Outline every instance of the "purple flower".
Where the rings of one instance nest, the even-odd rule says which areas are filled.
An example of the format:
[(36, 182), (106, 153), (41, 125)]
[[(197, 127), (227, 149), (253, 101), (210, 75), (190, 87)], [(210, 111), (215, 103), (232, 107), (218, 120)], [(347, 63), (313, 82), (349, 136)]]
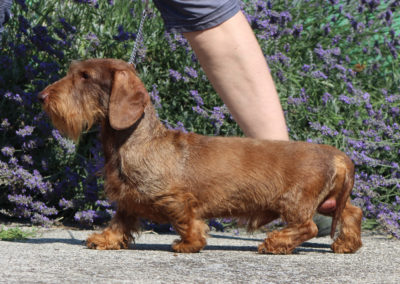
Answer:
[(51, 226), (53, 223), (48, 217), (38, 213), (34, 213), (30, 219), (33, 224), (36, 224), (41, 225), (47, 227)]
[(5, 130), (9, 128), (11, 124), (10, 123), (8, 119), (6, 118), (4, 119), (3, 119), (0, 125), (0, 129), (1, 129)]
[(38, 201), (36, 201), (31, 203), (31, 208), (37, 212), (43, 215), (48, 216), (55, 215), (59, 212), (53, 207), (47, 207), (44, 202)]
[(293, 27), (293, 31), (292, 33), (295, 38), (297, 38), (301, 37), (301, 34), (303, 30), (303, 25), (299, 24), (301, 25), (296, 25)]
[(302, 69), (304, 72), (308, 72), (311, 68), (311, 66), (306, 64), (305, 63), (302, 67)]
[(172, 69), (169, 69), (169, 72), (170, 76), (173, 80), (174, 81), (176, 82), (182, 79), (182, 75), (177, 71)]
[(368, 102), (370, 98), (370, 94), (369, 93), (365, 93), (362, 95), (362, 99), (367, 102)]
[(19, 29), (19, 31), (23, 33), (23, 34), (27, 34), (28, 32), (29, 27), (30, 29), (30, 24), (28, 20), (22, 16), (20, 14), (18, 17)]
[(157, 86), (158, 85), (154, 84), (152, 86), (152, 91), (149, 93), (154, 105), (156, 109), (160, 109), (162, 107), (161, 104), (161, 98), (159, 96), (159, 91), (157, 90)]
[(35, 128), (35, 127), (27, 125), (27, 126), (24, 127), (16, 131), (16, 134), (21, 137), (23, 137), (30, 136), (33, 132)]
[(74, 217), (75, 221), (76, 221), (84, 225), (87, 225), (92, 226), (94, 223), (97, 216), (96, 211), (92, 210), (88, 210), (86, 211), (80, 211), (76, 213)]
[(100, 44), (100, 40), (98, 39), (97, 35), (91, 32), (89, 32), (85, 37), (88, 41), (92, 42), (95, 46), (98, 46)]
[(398, 107), (392, 107), (390, 110), (392, 115), (397, 116), (400, 114), (400, 108)]
[(271, 56), (268, 56), (267, 59), (268, 62), (278, 62), (282, 64), (282, 65), (289, 66), (290, 64), (290, 58), (289, 58), (280, 52), (277, 53)]
[(119, 41), (135, 40), (136, 38), (136, 34), (129, 32), (127, 32), (125, 31), (123, 26), (121, 25), (119, 25), (118, 28), (118, 35), (112, 37), (116, 40)]
[(12, 101), (19, 102), (17, 103), (22, 103), (23, 101), (20, 95), (18, 94), (13, 94), (10, 92), (6, 92), (4, 95), (4, 97)]
[(208, 113), (198, 105), (196, 107), (192, 107), (192, 110), (197, 113), (201, 115), (201, 116), (206, 118), (208, 117)]
[(178, 121), (176, 125), (176, 127), (171, 127), (170, 125), (166, 125), (171, 129), (177, 130), (183, 132), (183, 133), (187, 133), (188, 132), (184, 126), (184, 124), (180, 121)]
[(211, 113), (210, 118), (215, 126), (217, 127), (217, 131), (223, 125), (225, 118), (224, 112), (225, 113), (227, 112), (226, 107), (214, 107)]
[(351, 82), (347, 82), (346, 84), (347, 88), (347, 91), (351, 94), (355, 93), (354, 92), (354, 88)]
[(317, 79), (323, 79), (325, 80), (329, 78), (321, 71), (314, 71), (310, 74), (313, 75), (311, 76)]
[(323, 29), (324, 31), (325, 36), (326, 36), (331, 32), (331, 28), (329, 23), (326, 25), (325, 25)]
[(336, 35), (336, 36), (332, 38), (332, 45), (334, 45), (338, 44), (341, 40), (341, 36), (340, 35)]
[(332, 95), (329, 93), (325, 92), (322, 98), (322, 100), (325, 106), (332, 98)]
[(325, 125), (321, 125), (320, 123), (316, 122), (309, 122), (310, 127), (315, 130), (319, 131), (322, 135), (327, 136), (333, 137), (338, 135), (339, 134), (338, 131), (335, 130)]
[(329, 51), (323, 49), (321, 44), (318, 44), (316, 48), (315, 47), (314, 51), (316, 54), (320, 59), (324, 59), (326, 55), (329, 55)]
[(292, 17), (289, 11), (284, 11), (280, 13), (280, 24), (281, 26), (285, 26), (288, 23), (292, 21)]
[(184, 72), (192, 78), (196, 78), (198, 77), (198, 73), (197, 72), (194, 68), (190, 67), (188, 67), (186, 66), (184, 70), (186, 71)]
[(385, 98), (388, 103), (392, 103), (398, 101), (400, 101), (400, 95), (392, 95), (388, 96)]
[(8, 146), (4, 147), (1, 150), (2, 154), (5, 156), (11, 157), (13, 156), (15, 152), (15, 148), (13, 147), (6, 147)]
[(197, 90), (190, 90), (190, 94), (194, 99), (197, 105), (200, 106), (204, 105), (203, 99), (202, 98), (199, 94)]
[(27, 207), (32, 203), (33, 199), (31, 196), (21, 195), (8, 195), (8, 199), (10, 202), (17, 203), (21, 206), (22, 205), (26, 207)]
[(76, 27), (73, 26), (68, 23), (65, 18), (59, 18), (59, 21), (65, 30), (67, 32), (72, 33), (76, 33)]
[(54, 129), (52, 132), (52, 134), (55, 139), (64, 150), (65, 150), (66, 154), (70, 155), (75, 153), (76, 149), (74, 142), (62, 136), (61, 135), (58, 130)]
[(282, 82), (285, 82), (287, 79), (282, 71), (283, 70), (278, 70), (276, 73), (277, 78)]
[(335, 68), (341, 72), (344, 73), (346, 73), (347, 69), (343, 66), (339, 64), (337, 64), (333, 67)]
[(62, 198), (59, 202), (59, 204), (58, 204), (61, 208), (66, 209), (74, 208), (73, 207), (73, 201), (69, 200), (67, 200), (64, 198)]
[(25, 151), (33, 150), (33, 149), (37, 148), (37, 141), (33, 140), (28, 140), (24, 141), (22, 145), (22, 149)]
[(97, 200), (95, 203), (96, 206), (99, 206), (105, 208), (110, 208), (111, 206), (111, 204), (106, 200)]
[(30, 165), (34, 165), (34, 162), (31, 155), (27, 155), (25, 154), (21, 156), (21, 160), (22, 162), (27, 164)]

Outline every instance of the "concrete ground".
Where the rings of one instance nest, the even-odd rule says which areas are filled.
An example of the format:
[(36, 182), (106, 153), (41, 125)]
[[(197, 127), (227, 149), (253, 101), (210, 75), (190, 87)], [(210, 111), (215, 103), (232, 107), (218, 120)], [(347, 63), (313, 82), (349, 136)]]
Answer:
[(400, 283), (400, 241), (387, 238), (383, 235), (367, 233), (363, 234), (363, 248), (355, 254), (343, 255), (332, 253), (329, 246), (331, 242), (329, 237), (312, 239), (296, 249), (293, 255), (260, 255), (256, 253), (257, 246), (263, 239), (265, 235), (260, 233), (249, 235), (245, 233), (240, 234), (211, 232), (205, 250), (195, 254), (177, 254), (171, 251), (170, 245), (177, 236), (172, 234), (143, 233), (128, 250), (112, 251), (99, 251), (87, 249), (84, 245), (84, 241), (91, 231), (87, 231), (59, 228), (41, 229), (39, 235), (32, 239), (21, 241), (0, 241), (0, 283)]

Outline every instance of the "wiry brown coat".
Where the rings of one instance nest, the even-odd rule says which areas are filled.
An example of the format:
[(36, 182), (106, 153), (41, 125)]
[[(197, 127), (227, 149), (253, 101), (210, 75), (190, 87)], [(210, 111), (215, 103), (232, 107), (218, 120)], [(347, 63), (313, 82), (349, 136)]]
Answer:
[(207, 226), (203, 219), (218, 217), (236, 217), (246, 221), (249, 230), (254, 230), (280, 217), (288, 224), (283, 230), (271, 232), (257, 250), (261, 253), (291, 253), (295, 247), (307, 240), (316, 236), (318, 230), (312, 219), (318, 207), (327, 199), (336, 200), (336, 208), (330, 214), (333, 218), (331, 234), (333, 238), (337, 222), (341, 224), (340, 232), (332, 246), (333, 251), (339, 253), (356, 252), (361, 246), (360, 230), (362, 211), (350, 203), (349, 196), (353, 186), (354, 172), (353, 164), (346, 155), (333, 147), (300, 142), (269, 141), (235, 137), (210, 137), (165, 129), (158, 119), (147, 92), (132, 66), (120, 60), (108, 59), (94, 59), (72, 63), (67, 76), (47, 87), (39, 97), (57, 129), (76, 140), (82, 131), (97, 122), (101, 123), (101, 136), (105, 158), (105, 189), (110, 199), (118, 204), (117, 212), (110, 224), (102, 233), (90, 236), (87, 241), (88, 248), (113, 249), (126, 248), (133, 238), (131, 234), (138, 231), (138, 217), (146, 218), (158, 222), (170, 222), (182, 238), (172, 245), (175, 252), (199, 252), (206, 244)]

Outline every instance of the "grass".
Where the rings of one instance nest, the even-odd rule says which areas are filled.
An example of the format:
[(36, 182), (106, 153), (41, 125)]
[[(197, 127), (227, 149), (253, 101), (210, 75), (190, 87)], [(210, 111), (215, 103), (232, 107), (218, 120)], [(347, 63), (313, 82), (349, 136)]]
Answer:
[(24, 230), (19, 227), (11, 228), (6, 229), (3, 225), (0, 231), (0, 240), (7, 241), (14, 241), (27, 240), (25, 239), (36, 237), (39, 229), (33, 228), (30, 230)]

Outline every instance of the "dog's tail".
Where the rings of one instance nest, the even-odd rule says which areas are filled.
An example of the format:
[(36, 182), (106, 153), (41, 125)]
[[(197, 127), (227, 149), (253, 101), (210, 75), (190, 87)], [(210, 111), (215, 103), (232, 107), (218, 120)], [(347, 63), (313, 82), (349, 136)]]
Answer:
[(338, 191), (338, 195), (336, 201), (336, 209), (334, 212), (332, 217), (331, 234), (330, 233), (331, 238), (334, 238), (337, 224), (342, 214), (354, 185), (354, 165), (352, 161), (346, 156), (339, 156), (335, 163), (337, 168), (336, 171), (337, 172), (335, 188)]

